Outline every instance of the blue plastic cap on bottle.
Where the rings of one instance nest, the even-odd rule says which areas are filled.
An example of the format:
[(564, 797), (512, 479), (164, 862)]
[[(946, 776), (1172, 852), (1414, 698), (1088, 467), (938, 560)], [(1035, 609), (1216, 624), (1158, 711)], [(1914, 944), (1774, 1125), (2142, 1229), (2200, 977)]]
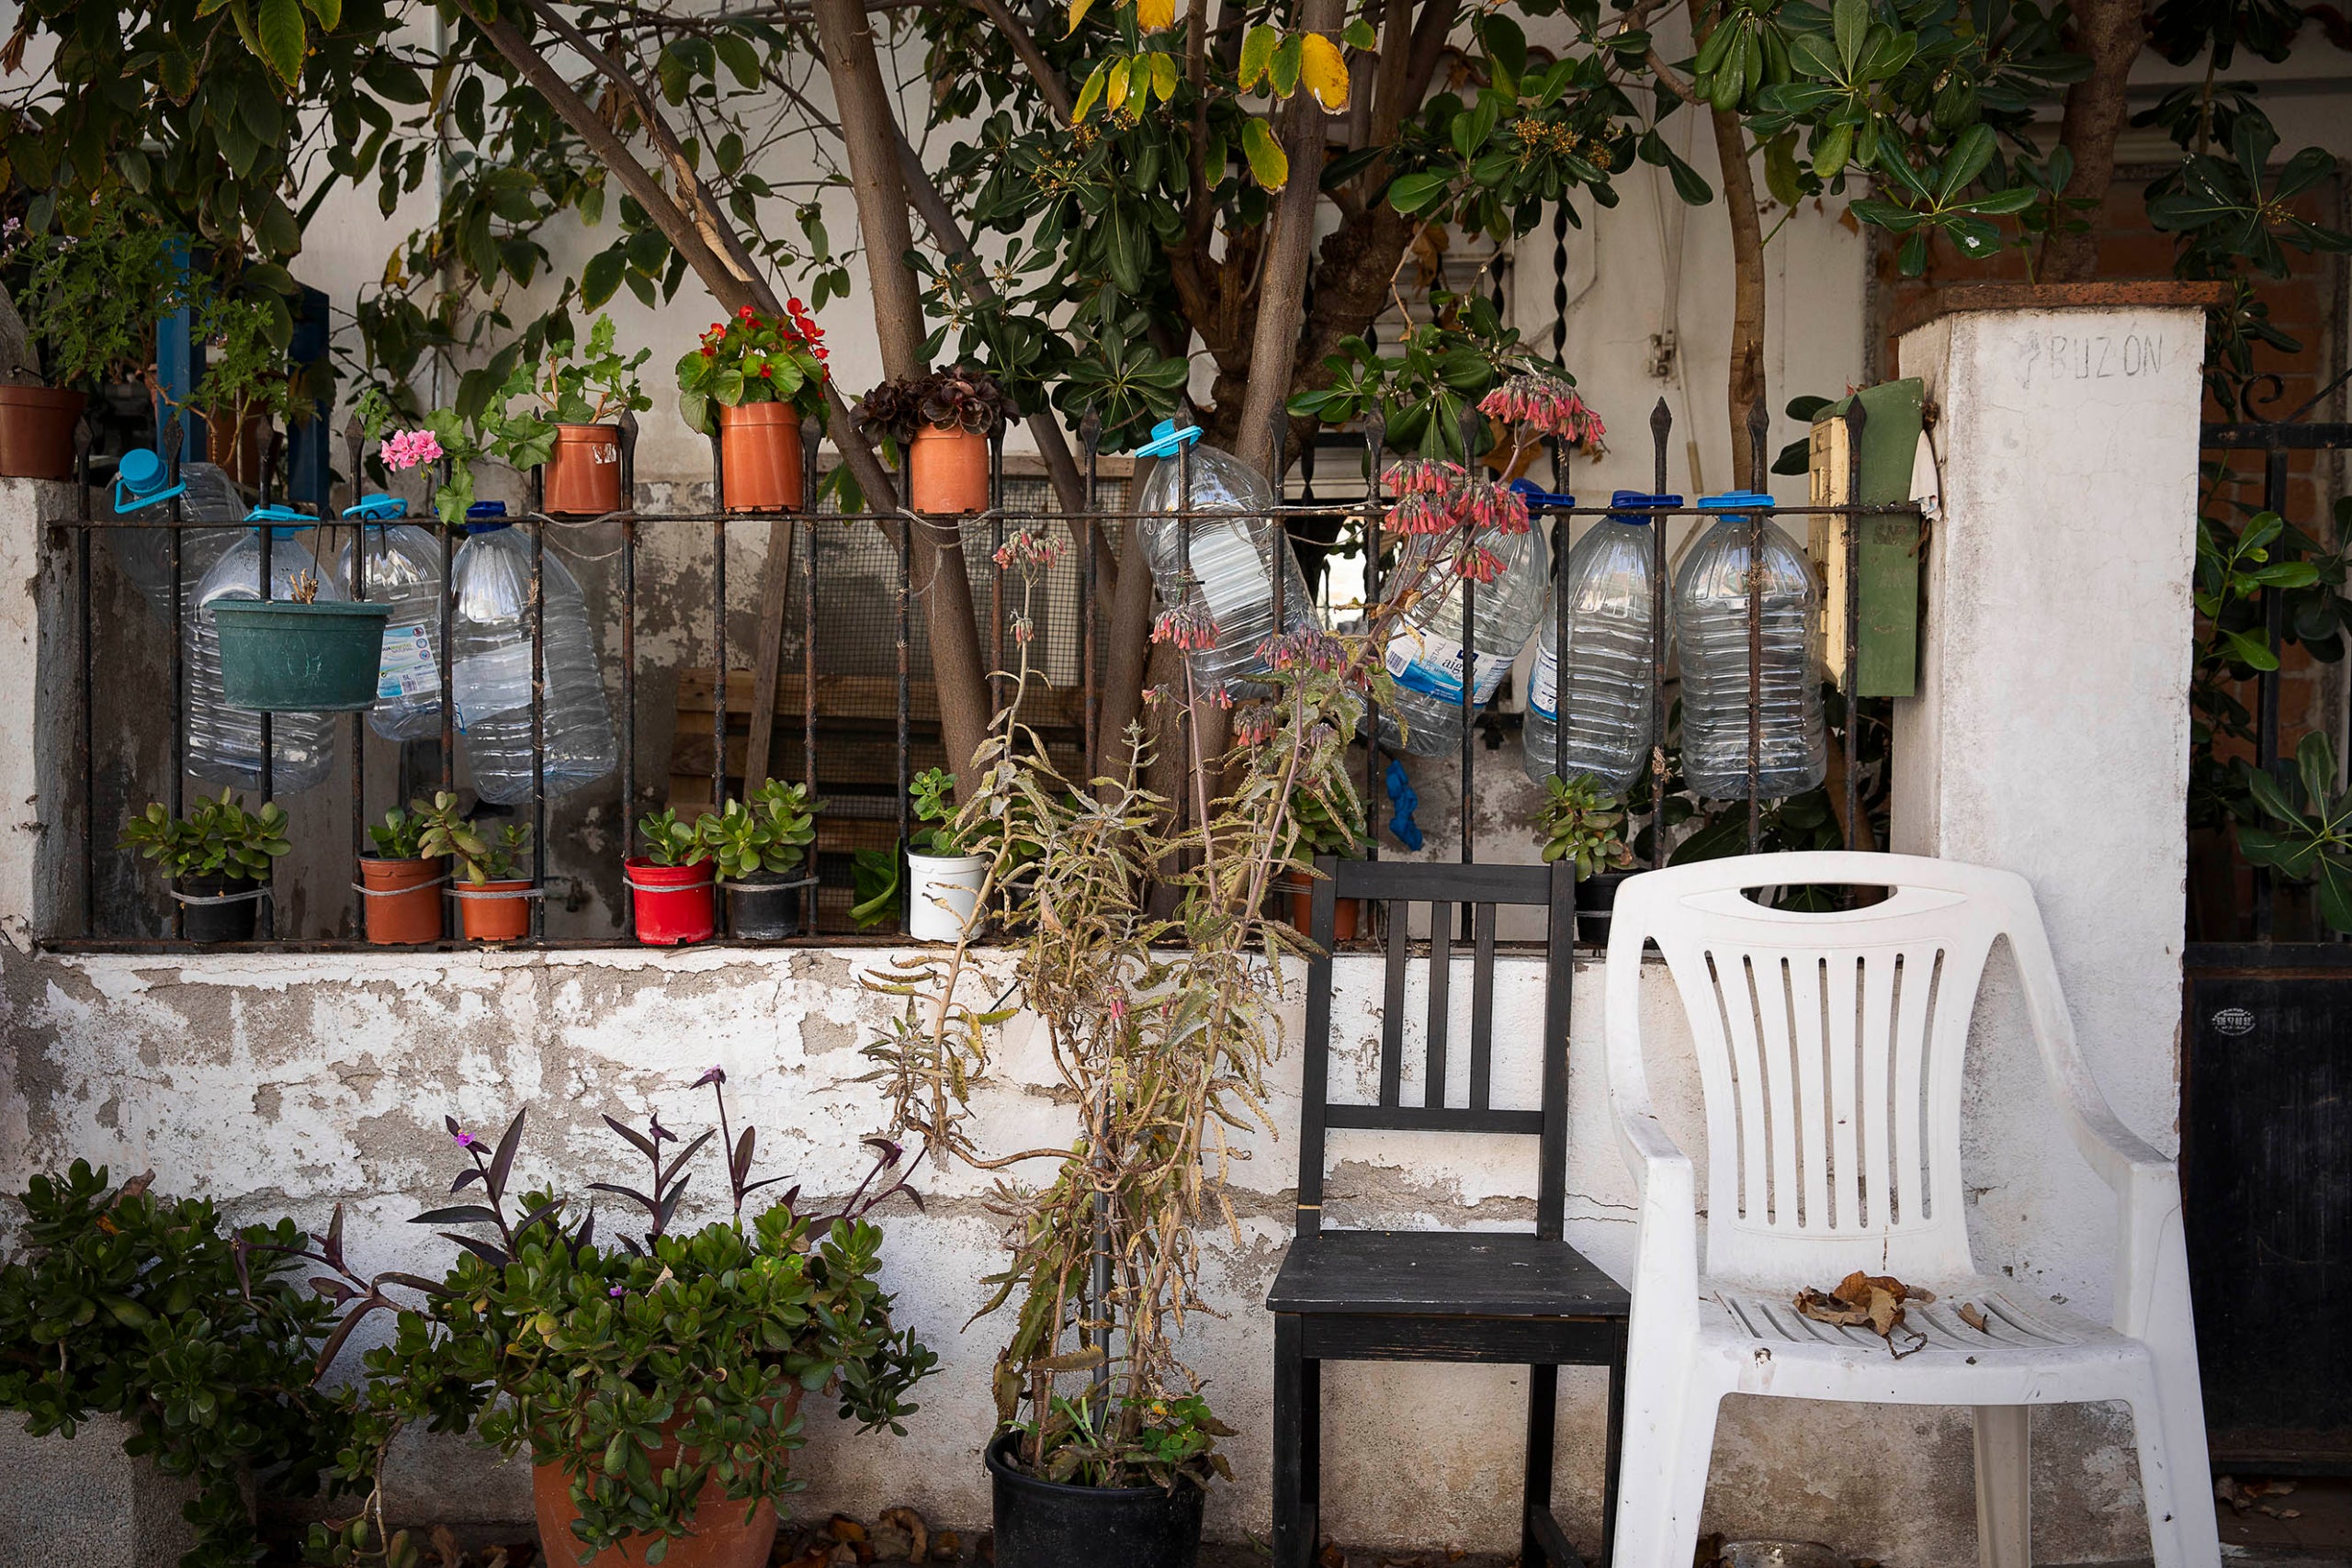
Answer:
[(511, 526), (505, 502), (476, 502), (468, 508), (465, 529), (469, 536), (493, 532)]
[(371, 492), (362, 496), (356, 504), (345, 509), (342, 514), (345, 518), (377, 522), (397, 520), (407, 515), (406, 502), (401, 498), (380, 492)]
[(145, 496), (163, 487), (168, 477), (168, 468), (161, 455), (151, 448), (134, 447), (123, 455), (118, 463), (117, 475), (121, 484), (133, 495)]
[(1737, 513), (1760, 511), (1770, 513), (1776, 504), (1774, 497), (1768, 492), (1753, 491), (1736, 491), (1702, 498), (1698, 504), (1702, 511)]
[[(1612, 492), (1611, 507), (1679, 507), (1684, 503), (1680, 494), (1664, 494), (1621, 490)], [(1655, 520), (1652, 515), (1642, 512), (1612, 513), (1609, 520), (1619, 523), (1644, 526)]]
[(1511, 481), (1510, 488), (1521, 495), (1531, 509), (1552, 508), (1572, 508), (1577, 502), (1572, 494), (1544, 491), (1531, 480), (1521, 478)]
[(1172, 456), (1182, 447), (1196, 442), (1201, 438), (1202, 431), (1198, 425), (1178, 426), (1172, 418), (1155, 423), (1150, 441), (1136, 448), (1137, 456), (1164, 457)]

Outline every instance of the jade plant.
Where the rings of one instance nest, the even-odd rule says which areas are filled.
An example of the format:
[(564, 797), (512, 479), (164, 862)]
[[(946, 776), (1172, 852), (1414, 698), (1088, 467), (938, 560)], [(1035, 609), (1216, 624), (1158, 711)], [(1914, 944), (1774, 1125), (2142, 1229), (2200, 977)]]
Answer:
[[(519, 1111), (494, 1144), (445, 1120), (462, 1158), (450, 1191), (462, 1199), (415, 1216), (460, 1248), (441, 1280), (391, 1273), (366, 1277), (312, 1252), (326, 1272), (313, 1283), (345, 1310), (339, 1337), (377, 1310), (398, 1312), (390, 1341), (366, 1355), (367, 1387), (350, 1397), (359, 1438), (342, 1455), (342, 1475), (361, 1486), (379, 1481), (384, 1450), (404, 1426), (473, 1432), (494, 1448), (564, 1470), (576, 1518), (571, 1556), (603, 1552), (631, 1535), (653, 1535), (649, 1562), (695, 1529), (707, 1486), (725, 1494), (727, 1517), (799, 1488), (789, 1461), (804, 1441), (802, 1399), (821, 1394), (862, 1430), (904, 1431), (911, 1389), (936, 1366), (936, 1357), (892, 1318), (893, 1299), (878, 1283), (881, 1231), (868, 1217), (878, 1204), (910, 1189), (900, 1146), (881, 1139), (868, 1176), (840, 1207), (820, 1213), (793, 1185), (773, 1204), (747, 1214), (747, 1199), (781, 1179), (753, 1178), (757, 1130), (728, 1123), (720, 1068), (697, 1080), (718, 1096), (718, 1138), (731, 1213), (697, 1227), (679, 1223), (694, 1162), (714, 1132), (684, 1141), (653, 1115), (642, 1129), (608, 1115), (605, 1121), (650, 1168), (644, 1184), (590, 1183), (642, 1221), (626, 1231), (598, 1211), (513, 1177), (526, 1118)], [(379, 1500), (356, 1516), (312, 1527), (312, 1561), (402, 1561), (401, 1542), (382, 1540)], [(421, 1304), (402, 1310), (392, 1288), (421, 1295)]]
[(368, 827), (368, 833), (380, 858), (391, 860), (413, 860), (425, 857), (421, 841), (425, 829), (422, 814), (395, 807), (387, 812), (382, 824)]
[(783, 875), (800, 866), (816, 835), (815, 816), (823, 804), (810, 799), (807, 785), (769, 779), (747, 799), (729, 800), (722, 811), (705, 815), (695, 827), (700, 843), (716, 863), (718, 876), (736, 883), (764, 874)]
[(696, 823), (680, 819), (674, 807), (666, 807), (658, 814), (648, 813), (639, 820), (638, 830), (644, 842), (644, 859), (652, 865), (675, 868), (699, 864), (711, 858), (711, 852), (703, 840)]
[(910, 788), (912, 814), (920, 825), (913, 836), (913, 852), (933, 856), (957, 856), (970, 852), (967, 836), (959, 827), (955, 774), (932, 767), (913, 776)]
[(150, 1457), (164, 1473), (193, 1481), (196, 1494), (182, 1510), (196, 1534), (183, 1568), (230, 1568), (262, 1561), (264, 1547), (246, 1497), (248, 1482), (270, 1500), (313, 1496), (334, 1458), (353, 1438), (350, 1407), (313, 1386), (335, 1320), (333, 1307), (288, 1276), (299, 1254), (314, 1249), (339, 1257), (341, 1222), (315, 1244), (286, 1218), (270, 1226), (226, 1227), (209, 1200), (167, 1198), (149, 1192), (152, 1172), (115, 1186), (107, 1170), (77, 1159), (62, 1177), (33, 1176), (24, 1194), (16, 1249), (0, 1270), (0, 1409), (23, 1415), (28, 1435), (71, 1438), (96, 1415), (120, 1418), (126, 1452)]
[(1545, 863), (1570, 861), (1580, 881), (1608, 871), (1624, 871), (1634, 866), (1634, 853), (1621, 834), (1626, 817), (1623, 800), (1591, 773), (1580, 773), (1569, 781), (1554, 776), (1545, 780), (1546, 795), (1535, 819), (1543, 842), (1542, 859)]
[(438, 792), (431, 802), (413, 800), (409, 809), (419, 826), (418, 854), (427, 858), (452, 857), (463, 882), (475, 886), (520, 878), (522, 863), (531, 851), (531, 831), (527, 825), (509, 823), (494, 831), (460, 814), (456, 795), (448, 792)]
[(228, 787), (217, 797), (200, 795), (185, 818), (175, 818), (162, 803), (152, 803), (120, 831), (119, 847), (137, 849), (142, 857), (157, 862), (175, 882), (211, 876), (230, 881), (259, 882), (269, 877), (271, 862), (288, 852), (287, 812), (274, 802), (266, 803), (256, 811), (247, 811)]

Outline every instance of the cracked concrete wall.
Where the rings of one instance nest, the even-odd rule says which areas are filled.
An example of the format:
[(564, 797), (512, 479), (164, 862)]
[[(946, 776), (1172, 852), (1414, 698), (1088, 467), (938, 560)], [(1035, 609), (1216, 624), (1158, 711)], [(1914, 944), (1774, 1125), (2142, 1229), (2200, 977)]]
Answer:
[[(766, 1168), (838, 1195), (860, 1172), (855, 1143), (882, 1115), (861, 1054), (888, 1005), (856, 983), (882, 951), (66, 957), (0, 951), (8, 1043), (0, 1059), (0, 1181), (85, 1156), (125, 1173), (153, 1167), (164, 1189), (213, 1195), (241, 1220), (289, 1213), (311, 1226), (345, 1203), (348, 1247), (370, 1267), (440, 1268), (444, 1246), (405, 1222), (444, 1192), (456, 1163), (440, 1117), (493, 1131), (517, 1105), (533, 1111), (518, 1168), (526, 1181), (626, 1179), (635, 1157), (599, 1122), (601, 1111), (695, 1125), (708, 1103), (685, 1087), (713, 1062), (728, 1067), (734, 1115), (760, 1125)], [(1709, 1504), (1711, 1529), (1825, 1539), (1896, 1563), (1959, 1561), (1973, 1554), (1973, 1509), (1965, 1412), (1832, 1410), (1783, 1401), (1736, 1401), (1726, 1409)], [(976, 1454), (991, 1419), (987, 1382), (1001, 1327), (967, 1322), (1001, 1255), (980, 1179), (960, 1171), (925, 1175), (928, 1212), (889, 1214), (885, 1271), (905, 1317), (944, 1358), (907, 1438), (859, 1438), (821, 1418), (800, 1468), (810, 1487), (795, 1507), (866, 1514), (903, 1502), (953, 1526), (984, 1523), (988, 1503)], [(1348, 1542), (1506, 1551), (1514, 1539), (1524, 1375), (1509, 1368), (1335, 1366), (1328, 1371), (1327, 1525)], [(1287, 1235), (1297, 1125), (1298, 1055), (1275, 1063), (1270, 1108), (1279, 1136), (1246, 1139), (1233, 1183), (1240, 1235), (1206, 1237), (1203, 1291), (1219, 1314), (1190, 1325), (1182, 1347), (1229, 1425), (1238, 1485), (1217, 1492), (1209, 1528), (1223, 1540), (1266, 1529), (1272, 1341), (1261, 1301)], [(1532, 1211), (1532, 1140), (1335, 1133), (1329, 1201), (1337, 1224), (1497, 1227), (1527, 1224)], [(2097, 1410), (2039, 1426), (2040, 1561), (2105, 1561), (2143, 1552), (2127, 1423)], [(1600, 1067), (1600, 969), (1580, 967), (1570, 1056), (1569, 1236), (1614, 1274), (1631, 1267), (1633, 1192), (1611, 1134)], [(419, 1517), (507, 1522), (527, 1517), (525, 1472), (444, 1439), (403, 1451), (396, 1469), (403, 1511)], [(987, 1145), (1003, 1150), (1051, 1141), (1067, 1127), (1040, 1037), (1016, 1020), (979, 1106)], [(1602, 1422), (1600, 1377), (1565, 1373), (1557, 1497), (1572, 1537), (1596, 1543)], [(1695, 1156), (1705, 1137), (1679, 1003), (1655, 967), (1644, 991), (1651, 1069), (1662, 1115)], [(1496, 1102), (1534, 1104), (1541, 964), (1506, 957), (1497, 985)], [(1375, 1096), (1380, 974), (1372, 957), (1339, 961), (1334, 1098)], [(2083, 1285), (2041, 1265), (2033, 1224), (1987, 1208), (1974, 1217), (1980, 1256), (2052, 1295)], [(1997, 1136), (2014, 1111), (1982, 1095), (1971, 1119), (2015, 1168), (2036, 1162), (2037, 1147)], [(990, 957), (974, 990), (1001, 990), (1002, 960)], [(1405, 1099), (1417, 1096), (1419, 1063), (1407, 1062)], [(1296, 974), (1285, 1037), (1299, 1026)], [(1418, 978), (1407, 1006), (1426, 1016)]]

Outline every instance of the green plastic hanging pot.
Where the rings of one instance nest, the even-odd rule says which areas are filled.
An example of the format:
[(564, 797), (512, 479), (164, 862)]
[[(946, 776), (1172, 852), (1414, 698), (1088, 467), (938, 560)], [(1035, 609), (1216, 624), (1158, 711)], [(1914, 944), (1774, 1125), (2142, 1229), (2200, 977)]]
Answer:
[(376, 699), (384, 627), (392, 606), (388, 603), (225, 601), (211, 605), (218, 634), (223, 695), (227, 706), (258, 712), (346, 712), (367, 710)]

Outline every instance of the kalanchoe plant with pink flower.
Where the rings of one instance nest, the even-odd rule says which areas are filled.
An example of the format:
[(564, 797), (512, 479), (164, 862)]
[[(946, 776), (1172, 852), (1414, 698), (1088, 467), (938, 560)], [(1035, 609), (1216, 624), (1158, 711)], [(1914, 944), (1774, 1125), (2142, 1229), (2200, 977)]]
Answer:
[[(709, 1522), (701, 1495), (713, 1483), (729, 1496), (728, 1524), (797, 1489), (790, 1456), (804, 1441), (803, 1395), (823, 1394), (863, 1430), (903, 1432), (910, 1392), (937, 1359), (897, 1323), (877, 1278), (882, 1233), (868, 1216), (881, 1203), (906, 1195), (910, 1164), (895, 1143), (875, 1138), (872, 1168), (843, 1201), (829, 1205), (805, 1201), (798, 1184), (751, 1213), (747, 1201), (783, 1179), (753, 1177), (757, 1130), (729, 1122), (719, 1068), (696, 1081), (716, 1095), (729, 1213), (695, 1229), (679, 1226), (695, 1161), (714, 1133), (684, 1140), (652, 1114), (641, 1128), (607, 1115), (607, 1124), (650, 1168), (647, 1180), (590, 1183), (631, 1212), (642, 1226), (600, 1245), (598, 1212), (515, 1179), (525, 1119), (519, 1112), (492, 1147), (452, 1117), (445, 1124), (463, 1157), (447, 1204), (416, 1216), (462, 1249), (443, 1280), (356, 1273), (340, 1255), (308, 1247), (297, 1256), (323, 1270), (313, 1283), (345, 1313), (329, 1352), (372, 1312), (398, 1313), (390, 1342), (366, 1354), (367, 1382), (342, 1396), (359, 1440), (344, 1450), (340, 1473), (357, 1487), (379, 1486), (383, 1452), (404, 1426), (469, 1430), (510, 1455), (528, 1449), (545, 1487), (569, 1492), (571, 1539), (541, 1541), (549, 1562), (620, 1547), (639, 1562)], [(311, 1562), (401, 1561), (401, 1547), (382, 1538), (380, 1491), (357, 1516), (312, 1527)]]

